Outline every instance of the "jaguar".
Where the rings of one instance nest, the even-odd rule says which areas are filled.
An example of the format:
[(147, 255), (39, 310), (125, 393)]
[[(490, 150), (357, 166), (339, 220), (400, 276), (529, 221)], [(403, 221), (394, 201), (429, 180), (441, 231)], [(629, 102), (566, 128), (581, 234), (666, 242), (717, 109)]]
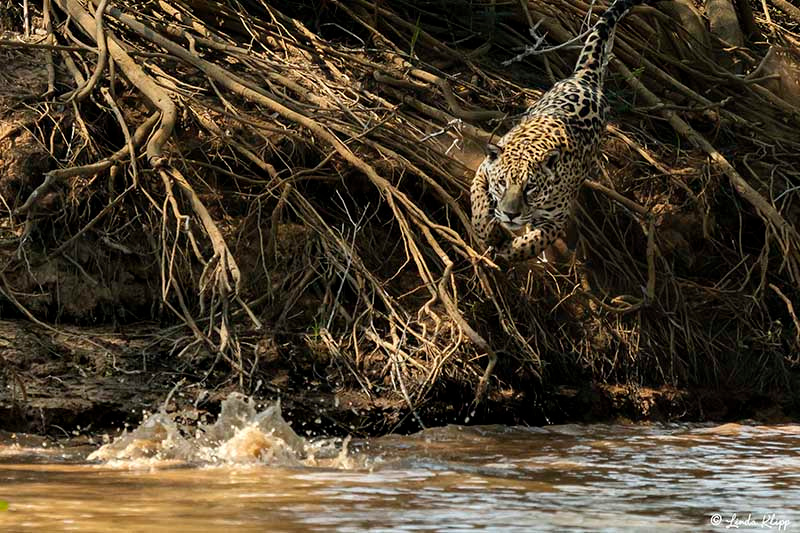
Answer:
[(476, 172), (470, 192), (473, 225), (479, 238), (501, 258), (511, 261), (521, 261), (538, 256), (564, 234), (582, 183), (598, 166), (601, 140), (607, 120), (608, 108), (603, 89), (616, 25), (635, 5), (652, 0), (615, 0), (603, 14), (589, 32), (572, 75), (554, 84), (525, 114), (523, 118), (496, 143), (487, 145), (486, 155)]

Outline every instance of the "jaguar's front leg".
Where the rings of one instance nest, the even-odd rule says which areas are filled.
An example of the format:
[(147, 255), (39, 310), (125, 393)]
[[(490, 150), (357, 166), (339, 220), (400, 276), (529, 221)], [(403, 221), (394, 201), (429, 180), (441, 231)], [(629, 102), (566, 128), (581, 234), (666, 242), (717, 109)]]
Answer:
[(505, 240), (508, 240), (496, 217), (494, 216), (495, 202), (489, 191), (488, 182), (485, 172), (479, 168), (472, 182), (470, 191), (471, 211), (471, 216), (472, 224), (479, 238), (484, 246), (496, 246)]
[(498, 256), (509, 261), (522, 261), (540, 256), (542, 252), (555, 242), (558, 238), (563, 236), (566, 223), (566, 217), (544, 221), (532, 228), (522, 235), (515, 238), (509, 243), (498, 250)]

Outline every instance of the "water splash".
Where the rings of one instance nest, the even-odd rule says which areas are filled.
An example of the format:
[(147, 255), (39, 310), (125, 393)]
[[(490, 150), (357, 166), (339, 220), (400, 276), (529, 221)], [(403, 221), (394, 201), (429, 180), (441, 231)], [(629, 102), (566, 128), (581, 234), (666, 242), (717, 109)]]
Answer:
[(238, 393), (232, 393), (222, 402), (220, 415), (213, 424), (200, 424), (195, 428), (182, 425), (176, 421), (179, 415), (163, 411), (149, 415), (134, 431), (127, 432), (90, 454), (88, 458), (116, 466), (228, 465), (317, 466), (343, 469), (366, 468), (366, 460), (348, 453), (349, 436), (343, 440), (329, 438), (311, 441), (299, 436), (282, 416), (279, 401), (259, 411), (253, 399)]

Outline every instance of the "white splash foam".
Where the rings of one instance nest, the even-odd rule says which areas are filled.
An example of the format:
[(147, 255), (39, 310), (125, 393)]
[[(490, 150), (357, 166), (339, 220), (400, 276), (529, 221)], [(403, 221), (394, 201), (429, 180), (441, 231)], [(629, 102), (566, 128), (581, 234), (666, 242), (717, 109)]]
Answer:
[(130, 467), (143, 466), (147, 467), (170, 466), (177, 464), (210, 465), (246, 464), (284, 466), (321, 466), (345, 469), (365, 467), (365, 459), (353, 458), (346, 449), (350, 439), (323, 439), (312, 442), (298, 435), (282, 416), (279, 401), (258, 412), (253, 399), (238, 393), (233, 393), (221, 403), (221, 413), (214, 424), (201, 424), (196, 428), (183, 427), (176, 422), (177, 415), (161, 412), (150, 415), (133, 431), (127, 432), (90, 454), (88, 459), (101, 461), (111, 466)]

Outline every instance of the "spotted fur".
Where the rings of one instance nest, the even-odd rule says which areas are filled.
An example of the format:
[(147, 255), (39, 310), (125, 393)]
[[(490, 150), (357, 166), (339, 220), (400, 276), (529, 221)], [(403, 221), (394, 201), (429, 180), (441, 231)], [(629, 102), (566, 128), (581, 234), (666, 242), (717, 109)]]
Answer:
[[(538, 256), (563, 233), (582, 182), (597, 167), (601, 135), (605, 126), (608, 107), (603, 94), (603, 85), (616, 25), (632, 7), (646, 0), (616, 0), (601, 16), (587, 38), (572, 76), (555, 84), (498, 143), (487, 148), (488, 154), (477, 170), (471, 188), (472, 222), (484, 244), (495, 247), (499, 256), (509, 260), (521, 260)], [(508, 229), (516, 236), (510, 237)]]

